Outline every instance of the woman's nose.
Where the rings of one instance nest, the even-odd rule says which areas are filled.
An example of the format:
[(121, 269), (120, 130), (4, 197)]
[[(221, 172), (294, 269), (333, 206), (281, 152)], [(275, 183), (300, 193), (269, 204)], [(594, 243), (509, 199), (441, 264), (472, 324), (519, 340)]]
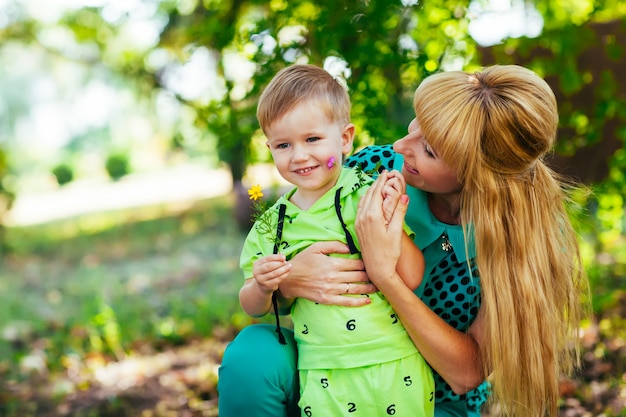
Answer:
[(403, 138), (399, 139), (394, 142), (393, 147), (393, 148), (396, 153), (403, 153), (405, 152), (407, 148), (407, 144), (408, 140), (406, 136)]

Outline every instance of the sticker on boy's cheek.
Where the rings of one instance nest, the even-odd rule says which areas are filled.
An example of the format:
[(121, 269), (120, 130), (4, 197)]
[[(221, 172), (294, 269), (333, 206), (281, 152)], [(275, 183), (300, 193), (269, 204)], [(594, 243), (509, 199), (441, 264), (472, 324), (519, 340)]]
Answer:
[(335, 164), (336, 160), (334, 156), (332, 156), (328, 159), (327, 164), (328, 169), (330, 169), (334, 167), (336, 163)]

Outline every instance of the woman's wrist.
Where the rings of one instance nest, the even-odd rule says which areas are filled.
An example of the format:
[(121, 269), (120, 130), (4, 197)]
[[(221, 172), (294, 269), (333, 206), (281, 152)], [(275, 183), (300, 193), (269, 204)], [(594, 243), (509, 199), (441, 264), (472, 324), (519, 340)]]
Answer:
[(387, 270), (380, 271), (376, 271), (373, 273), (368, 273), (372, 282), (378, 289), (380, 291), (384, 294), (386, 290), (391, 288), (397, 285), (405, 285), (403, 281), (395, 269), (387, 271)]

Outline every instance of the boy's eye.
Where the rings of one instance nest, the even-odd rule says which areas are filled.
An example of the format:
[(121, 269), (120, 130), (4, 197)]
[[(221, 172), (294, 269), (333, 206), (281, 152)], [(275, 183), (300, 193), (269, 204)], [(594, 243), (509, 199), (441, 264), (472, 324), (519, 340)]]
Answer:
[(287, 143), (280, 143), (275, 146), (278, 149), (285, 149), (289, 147), (289, 144)]
[(316, 136), (311, 137), (307, 138), (307, 142), (314, 142), (318, 140), (320, 140), (320, 138)]

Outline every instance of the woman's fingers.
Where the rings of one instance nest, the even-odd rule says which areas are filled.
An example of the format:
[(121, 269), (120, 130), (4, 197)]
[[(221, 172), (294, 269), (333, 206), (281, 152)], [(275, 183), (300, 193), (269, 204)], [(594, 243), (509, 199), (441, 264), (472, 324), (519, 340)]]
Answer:
[(352, 281), (333, 284), (335, 289), (334, 294), (329, 294), (327, 290), (320, 299), (315, 302), (322, 304), (329, 304), (350, 307), (356, 307), (365, 305), (371, 303), (369, 295), (378, 291), (376, 287), (369, 282), (359, 282)]
[(307, 253), (328, 255), (333, 254), (346, 254), (350, 253), (349, 247), (344, 243), (337, 241), (324, 241), (320, 242), (316, 242), (312, 244), (300, 253)]
[(289, 278), (298, 281), (331, 282), (335, 283), (346, 282), (367, 281), (362, 260), (329, 256), (333, 254), (349, 254), (350, 250), (347, 245), (339, 242), (316, 242), (295, 256), (289, 261), (295, 266)]
[(341, 306), (348, 307), (358, 307), (366, 305), (371, 303), (370, 298), (366, 296), (358, 297), (350, 297), (343, 295), (337, 295), (333, 296), (329, 296), (326, 300), (327, 302), (319, 304), (325, 304)]
[(343, 294), (345, 293), (346, 283), (364, 283), (360, 289), (363, 294), (371, 293), (376, 291), (375, 287), (370, 284), (361, 259), (352, 259), (341, 257), (327, 256), (336, 253), (350, 253), (347, 245), (337, 242), (316, 242), (290, 260), (289, 264), (293, 265), (288, 278), (281, 283), (280, 288), (282, 295), (287, 298), (305, 298), (321, 304), (333, 304), (345, 306), (354, 306), (366, 304), (368, 300), (345, 302)]
[(406, 210), (407, 195), (400, 196), (387, 225), (383, 215), (383, 198), (381, 192), (387, 178), (387, 173), (383, 173), (372, 185), (367, 193), (363, 196), (356, 220), (356, 230), (368, 276), (376, 284), (380, 284), (382, 279), (386, 279), (393, 276), (401, 251), (403, 221)]

